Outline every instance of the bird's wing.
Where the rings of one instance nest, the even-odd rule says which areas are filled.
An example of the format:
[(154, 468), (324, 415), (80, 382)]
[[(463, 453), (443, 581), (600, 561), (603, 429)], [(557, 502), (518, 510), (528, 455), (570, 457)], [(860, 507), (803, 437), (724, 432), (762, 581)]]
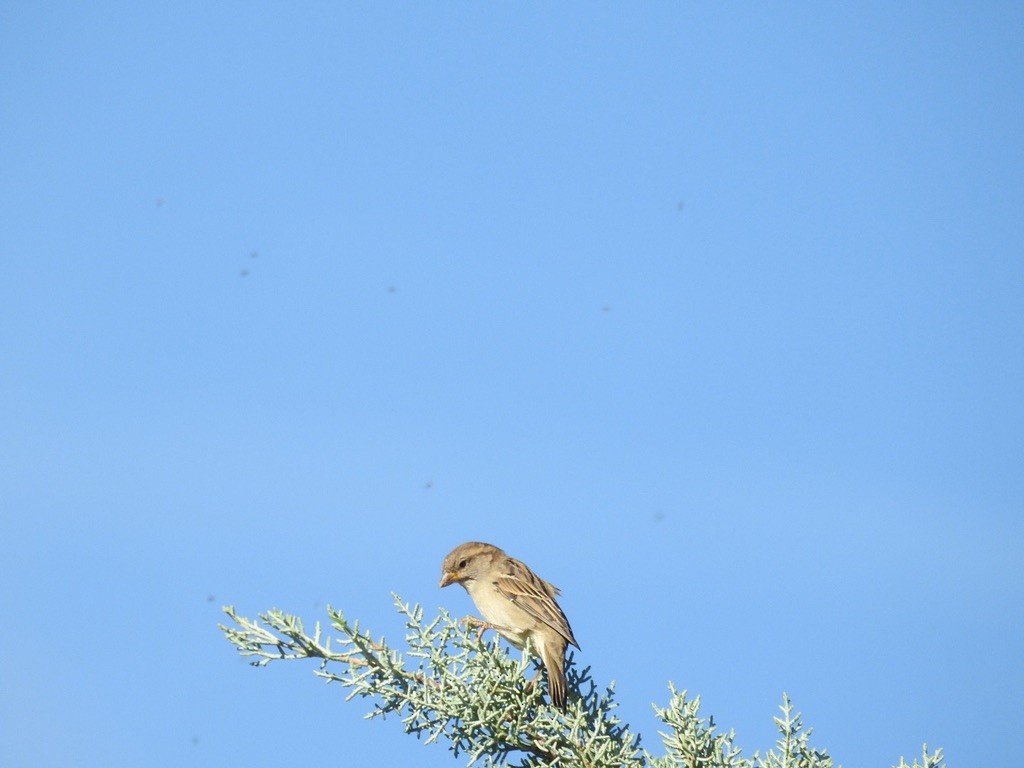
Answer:
[(497, 580), (496, 585), (499, 592), (519, 607), (560, 634), (568, 643), (578, 648), (580, 647), (564, 614), (553, 598), (559, 593), (557, 588), (537, 576), (522, 562), (513, 558), (507, 558), (502, 568), (504, 572)]

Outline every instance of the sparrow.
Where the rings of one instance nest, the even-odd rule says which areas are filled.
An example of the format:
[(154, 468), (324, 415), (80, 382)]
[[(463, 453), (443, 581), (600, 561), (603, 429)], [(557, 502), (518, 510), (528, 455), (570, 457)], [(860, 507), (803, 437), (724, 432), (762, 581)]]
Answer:
[(567, 645), (580, 647), (564, 614), (554, 599), (561, 592), (553, 585), (539, 577), (522, 562), (509, 556), (498, 547), (483, 542), (467, 542), (457, 547), (445, 557), (442, 566), (441, 588), (457, 582), (463, 586), (488, 624), (519, 650), (523, 650), (528, 640), (533, 651), (539, 654), (548, 676), (548, 684), (552, 705), (564, 711), (567, 694), (567, 684), (564, 669)]

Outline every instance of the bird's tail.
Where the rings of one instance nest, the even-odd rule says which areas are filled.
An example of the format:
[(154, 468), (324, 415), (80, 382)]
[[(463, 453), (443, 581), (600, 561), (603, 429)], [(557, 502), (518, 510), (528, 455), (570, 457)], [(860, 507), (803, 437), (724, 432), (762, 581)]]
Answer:
[(567, 695), (567, 682), (565, 674), (565, 660), (564, 656), (566, 645), (562, 643), (545, 645), (541, 650), (541, 657), (547, 672), (549, 693), (552, 705), (559, 709), (565, 710)]

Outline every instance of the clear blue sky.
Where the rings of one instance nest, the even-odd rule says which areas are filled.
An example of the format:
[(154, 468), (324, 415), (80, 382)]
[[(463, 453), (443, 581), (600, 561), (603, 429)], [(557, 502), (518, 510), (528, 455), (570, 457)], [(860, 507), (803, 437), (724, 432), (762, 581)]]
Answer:
[(472, 611), (463, 591), (436, 589), (443, 554), (468, 538), (496, 542), (563, 589), (563, 604), (598, 683), (616, 680), (623, 717), (659, 751), (650, 703), (667, 701), (667, 681), (703, 696), (706, 710), (750, 753), (773, 745), (772, 715), (786, 690), (824, 747), (848, 768), (888, 766), (927, 743), (946, 748), (951, 767), (1003, 764), (1014, 749), (1024, 674), (1024, 8), (1018, 3), (787, 4), (25, 4), (0, 7), (0, 601), (0, 743), (10, 766), (297, 764), (458, 765), (442, 747), (417, 744), (395, 722), (363, 723), (367, 705), (317, 681), (306, 664), (249, 669), (215, 630), (224, 603), (247, 615), (276, 606), (314, 621), (330, 602), (397, 643), (404, 633), (389, 594), (461, 614)]

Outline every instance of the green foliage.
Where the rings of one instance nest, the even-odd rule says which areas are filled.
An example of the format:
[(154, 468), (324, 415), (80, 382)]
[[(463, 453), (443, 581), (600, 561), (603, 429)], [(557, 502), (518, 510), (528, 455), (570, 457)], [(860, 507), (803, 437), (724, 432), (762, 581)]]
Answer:
[(908, 764), (901, 756), (899, 764), (893, 768), (945, 768), (945, 764), (941, 748), (936, 749), (934, 753), (929, 753), (926, 743), (922, 748), (922, 756), (920, 764), (916, 759), (912, 764)]
[[(570, 654), (566, 669), (570, 690), (575, 691), (564, 712), (545, 704), (538, 686), (527, 680), (529, 656), (516, 660), (493, 639), (489, 642), (444, 611), (425, 625), (422, 607), (405, 604), (395, 595), (396, 606), (406, 621), (408, 650), (400, 654), (328, 606), (328, 614), (338, 637), (325, 636), (318, 621), (312, 635), (307, 635), (300, 619), (273, 609), (254, 621), (237, 615), (230, 606), (224, 609), (236, 626), (219, 626), (242, 655), (254, 657), (252, 664), (259, 667), (278, 659), (318, 659), (316, 675), (349, 689), (347, 700), (357, 696), (371, 699), (374, 707), (367, 717), (399, 717), (407, 732), (431, 742), (445, 740), (453, 754), (469, 756), (469, 765), (535, 767), (596, 768), (833, 768), (831, 756), (809, 746), (810, 729), (806, 729), (786, 695), (776, 722), (780, 735), (774, 750), (744, 758), (734, 743), (734, 732), (720, 733), (712, 718), (700, 717), (700, 697), (689, 699), (672, 686), (668, 707), (654, 709), (669, 730), (660, 733), (666, 753), (657, 757), (639, 747), (640, 738), (616, 717), (613, 684), (599, 692), (587, 668), (577, 670)], [(941, 749), (929, 754), (925, 746), (921, 763), (907, 764), (902, 758), (896, 768), (943, 768)]]

